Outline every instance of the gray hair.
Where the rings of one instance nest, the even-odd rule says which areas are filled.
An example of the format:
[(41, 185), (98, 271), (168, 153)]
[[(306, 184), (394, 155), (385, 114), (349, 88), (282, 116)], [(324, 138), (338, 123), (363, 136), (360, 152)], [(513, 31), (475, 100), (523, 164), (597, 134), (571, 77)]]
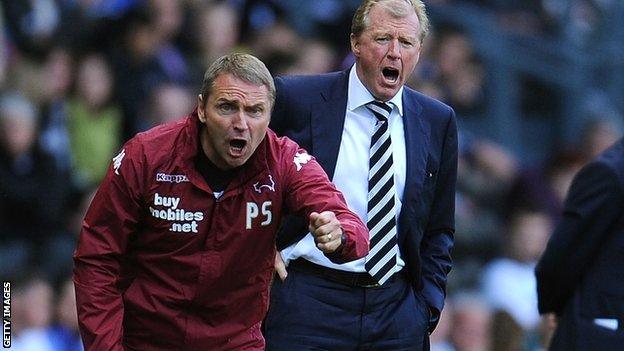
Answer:
[(248, 54), (236, 53), (232, 53), (218, 58), (205, 72), (201, 90), (202, 95), (205, 103), (212, 89), (215, 79), (222, 74), (231, 74), (240, 79), (249, 83), (266, 86), (269, 92), (270, 103), (272, 107), (275, 101), (276, 91), (273, 79), (265, 64), (257, 58)]
[(399, 5), (402, 2), (410, 6), (415, 12), (418, 18), (420, 26), (419, 40), (422, 42), (426, 36), (429, 30), (429, 20), (427, 16), (425, 4), (420, 0), (364, 0), (355, 13), (352, 22), (351, 33), (358, 37), (369, 27), (370, 23), (369, 12), (374, 5), (379, 4), (383, 7), (386, 12), (396, 18), (402, 18), (409, 15), (404, 6)]

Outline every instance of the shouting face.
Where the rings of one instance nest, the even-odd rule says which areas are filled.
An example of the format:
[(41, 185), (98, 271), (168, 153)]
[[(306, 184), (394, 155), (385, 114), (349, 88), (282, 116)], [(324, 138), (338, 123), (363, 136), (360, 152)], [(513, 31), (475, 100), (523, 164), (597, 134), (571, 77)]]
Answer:
[(198, 114), (200, 121), (204, 124), (200, 136), (202, 147), (208, 158), (219, 168), (225, 170), (234, 168), (242, 165), (249, 159), (265, 136), (270, 119), (271, 105), (268, 88), (263, 85), (258, 85), (244, 81), (231, 74), (221, 74), (215, 80), (208, 96), (204, 97), (200, 94), (198, 98)]
[(398, 91), (412, 73), (418, 61), (421, 48), (421, 44), (419, 39), (420, 25), (417, 15), (412, 8), (405, 4), (405, 13), (400, 16), (393, 14), (381, 4), (375, 4), (370, 10), (368, 16), (368, 27), (358, 36), (351, 34), (351, 46), (357, 62), (357, 75), (372, 95), (377, 99), (384, 101), (391, 99)]

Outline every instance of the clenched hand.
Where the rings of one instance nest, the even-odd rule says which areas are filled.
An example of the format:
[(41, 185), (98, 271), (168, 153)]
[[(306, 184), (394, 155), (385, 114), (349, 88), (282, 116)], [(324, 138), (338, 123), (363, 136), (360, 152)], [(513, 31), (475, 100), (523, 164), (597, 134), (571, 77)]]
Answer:
[(320, 213), (314, 212), (310, 214), (309, 221), (309, 229), (313, 236), (316, 244), (319, 249), (325, 253), (334, 253), (342, 244), (342, 237), (343, 231), (340, 223), (333, 212), (329, 211), (327, 211)]

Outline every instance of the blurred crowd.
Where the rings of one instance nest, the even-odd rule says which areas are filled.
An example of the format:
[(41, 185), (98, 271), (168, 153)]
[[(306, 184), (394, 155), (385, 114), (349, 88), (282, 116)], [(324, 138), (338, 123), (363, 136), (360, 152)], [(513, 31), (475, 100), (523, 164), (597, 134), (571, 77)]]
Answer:
[[(348, 44), (350, 21), (359, 0), (19, 0), (4, 0), (0, 12), (0, 152), (0, 276), (13, 282), (13, 350), (80, 350), (71, 275), (71, 257), (84, 212), (118, 148), (135, 133), (180, 117), (193, 109), (205, 69), (215, 58), (232, 51), (250, 52), (264, 61), (273, 75), (319, 73), (348, 68), (353, 63)], [(522, 156), (463, 127), (463, 120), (486, 112), (487, 71), (468, 33), (433, 19), (434, 31), (426, 40), (420, 62), (409, 85), (452, 106), (458, 114), (460, 129), (460, 152), (456, 218), (455, 266), (449, 278), (448, 300), (439, 326), (432, 337), (434, 351), (542, 350), (553, 326), (538, 316), (533, 269), (562, 210), (562, 202), (573, 176), (586, 162), (621, 136), (621, 113), (596, 109), (574, 144), (560, 144), (536, 162), (527, 164)], [(528, 36), (544, 34), (579, 39), (578, 33), (591, 33), (601, 6), (610, 1), (535, 0), (526, 1), (426, 0), (431, 9), (465, 2), (477, 4), (499, 18), (501, 31), (513, 31)], [(564, 4), (573, 4), (576, 22), (561, 25), (556, 18)]]

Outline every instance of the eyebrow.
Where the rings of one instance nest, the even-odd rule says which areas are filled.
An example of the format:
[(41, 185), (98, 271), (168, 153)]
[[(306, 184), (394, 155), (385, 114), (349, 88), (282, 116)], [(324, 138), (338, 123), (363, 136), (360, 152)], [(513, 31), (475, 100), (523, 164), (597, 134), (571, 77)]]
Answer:
[[(374, 36), (389, 36), (394, 37), (394, 33), (390, 31), (384, 30), (376, 30), (378, 31), (373, 31), (370, 33)], [(403, 33), (398, 33), (398, 38), (416, 40), (416, 39), (418, 35), (407, 34)]]
[(260, 108), (264, 108), (265, 104), (264, 102), (260, 102), (260, 103), (255, 104), (251, 106), (249, 106), (246, 108), (253, 109)]
[[(234, 104), (238, 106), (239, 105), (239, 101), (235, 99), (233, 100), (224, 97), (220, 97), (214, 102), (217, 103), (225, 103)], [(260, 102), (250, 106), (249, 106), (244, 107), (250, 109), (257, 108), (263, 108), (266, 106), (266, 102), (262, 101), (263, 102)]]
[(222, 97), (218, 98), (215, 102), (219, 103), (224, 102), (229, 103), (233, 103), (237, 104), (239, 102), (236, 100), (232, 100)]

